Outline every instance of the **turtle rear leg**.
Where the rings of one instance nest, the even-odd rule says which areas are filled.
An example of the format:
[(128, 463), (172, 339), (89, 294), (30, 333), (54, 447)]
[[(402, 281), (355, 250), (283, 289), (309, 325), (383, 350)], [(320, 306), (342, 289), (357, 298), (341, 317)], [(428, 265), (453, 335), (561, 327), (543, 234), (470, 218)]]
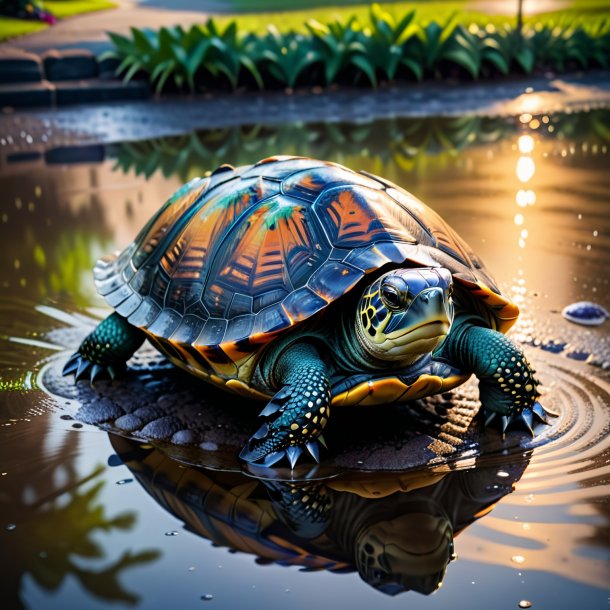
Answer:
[(92, 383), (96, 380), (105, 377), (114, 378), (119, 371), (124, 367), (127, 361), (142, 344), (145, 338), (145, 333), (140, 329), (130, 324), (126, 319), (115, 312), (102, 321), (82, 342), (77, 352), (73, 354), (64, 367), (63, 371), (64, 375), (75, 373), (75, 381), (88, 378)]
[(250, 438), (240, 453), (240, 459), (251, 463), (261, 461), (264, 466), (271, 466), (286, 455), (292, 468), (305, 449), (319, 462), (319, 443), (325, 444), (321, 434), (328, 420), (331, 396), (330, 385), (325, 365), (314, 346), (306, 343), (300, 343), (292, 346), (281, 354), (275, 368), (275, 377), (281, 387), (260, 414), (264, 421), (260, 427)]
[(479, 379), (480, 398), (484, 412), (486, 426), (499, 420), (503, 433), (509, 428), (522, 428), (528, 430), (533, 436), (533, 424), (535, 420), (547, 423), (547, 412), (538, 401), (540, 395), (538, 389), (539, 383), (532, 368), (519, 347), (503, 334), (494, 330), (476, 325), (469, 321), (459, 320), (443, 345), (441, 356), (458, 365), (463, 370), (474, 373)]

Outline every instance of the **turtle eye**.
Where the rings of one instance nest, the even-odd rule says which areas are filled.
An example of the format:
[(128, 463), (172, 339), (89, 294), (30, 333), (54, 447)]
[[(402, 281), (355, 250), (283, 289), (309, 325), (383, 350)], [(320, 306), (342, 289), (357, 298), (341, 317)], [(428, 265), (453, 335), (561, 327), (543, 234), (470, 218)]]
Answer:
[(405, 302), (404, 293), (388, 283), (381, 286), (381, 299), (386, 307), (391, 310), (397, 310), (402, 308)]

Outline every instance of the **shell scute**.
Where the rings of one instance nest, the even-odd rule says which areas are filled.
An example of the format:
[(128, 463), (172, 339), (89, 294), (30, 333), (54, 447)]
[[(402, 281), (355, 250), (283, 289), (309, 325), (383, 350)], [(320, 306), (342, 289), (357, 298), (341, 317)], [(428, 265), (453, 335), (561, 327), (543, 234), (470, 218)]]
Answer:
[(288, 295), (284, 300), (282, 304), (289, 318), (293, 323), (302, 321), (312, 316), (326, 306), (329, 303), (307, 287), (302, 287)]
[(170, 309), (162, 309), (161, 311), (154, 321), (148, 328), (148, 332), (154, 335), (162, 337), (169, 337), (173, 334), (180, 324), (182, 317), (178, 312)]
[(359, 248), (378, 241), (408, 241), (416, 244), (415, 238), (408, 233), (409, 215), (399, 207), (391, 204), (384, 192), (356, 185), (326, 189), (313, 205), (331, 242), (335, 247), (350, 248)]
[(291, 325), (292, 323), (286, 312), (283, 308), (281, 303), (276, 303), (263, 309), (255, 316), (255, 320), (253, 328), (253, 334), (269, 334), (287, 327)]
[(277, 156), (268, 161), (258, 163), (246, 169), (242, 176), (243, 179), (254, 177), (263, 176), (268, 179), (274, 179), (281, 181), (291, 174), (304, 169), (310, 169), (313, 167), (324, 167), (326, 164), (322, 161), (315, 161), (311, 159), (303, 157)]
[(329, 261), (313, 273), (307, 284), (309, 288), (327, 302), (332, 302), (348, 291), (364, 276), (364, 272), (341, 262), (334, 262)]
[(294, 173), (284, 180), (282, 184), (282, 193), (313, 202), (322, 191), (328, 188), (344, 185), (359, 185), (374, 189), (382, 189), (381, 184), (366, 176), (336, 165), (327, 165), (327, 166), (311, 168)]

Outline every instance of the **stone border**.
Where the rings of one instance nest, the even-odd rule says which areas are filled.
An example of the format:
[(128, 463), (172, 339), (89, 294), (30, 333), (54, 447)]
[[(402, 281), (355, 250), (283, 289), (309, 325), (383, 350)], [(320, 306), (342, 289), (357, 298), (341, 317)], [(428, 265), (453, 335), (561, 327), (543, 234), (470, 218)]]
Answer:
[(23, 108), (41, 106), (59, 106), (105, 102), (147, 99), (151, 95), (150, 88), (147, 83), (134, 81), (126, 84), (116, 79), (114, 73), (118, 64), (116, 60), (99, 60), (91, 51), (84, 49), (50, 50), (40, 55), (12, 49), (0, 51), (0, 107)]

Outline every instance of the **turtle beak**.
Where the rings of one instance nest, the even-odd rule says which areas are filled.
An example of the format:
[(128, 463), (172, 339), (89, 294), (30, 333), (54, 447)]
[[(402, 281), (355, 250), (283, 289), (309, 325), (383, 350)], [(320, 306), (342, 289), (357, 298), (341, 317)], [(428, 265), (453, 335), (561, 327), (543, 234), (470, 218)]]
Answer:
[(453, 308), (449, 302), (444, 290), (440, 287), (432, 287), (423, 290), (418, 294), (405, 312), (393, 316), (385, 330), (385, 334), (393, 339), (414, 331), (430, 324), (438, 324), (446, 327), (448, 333), (453, 317)]

